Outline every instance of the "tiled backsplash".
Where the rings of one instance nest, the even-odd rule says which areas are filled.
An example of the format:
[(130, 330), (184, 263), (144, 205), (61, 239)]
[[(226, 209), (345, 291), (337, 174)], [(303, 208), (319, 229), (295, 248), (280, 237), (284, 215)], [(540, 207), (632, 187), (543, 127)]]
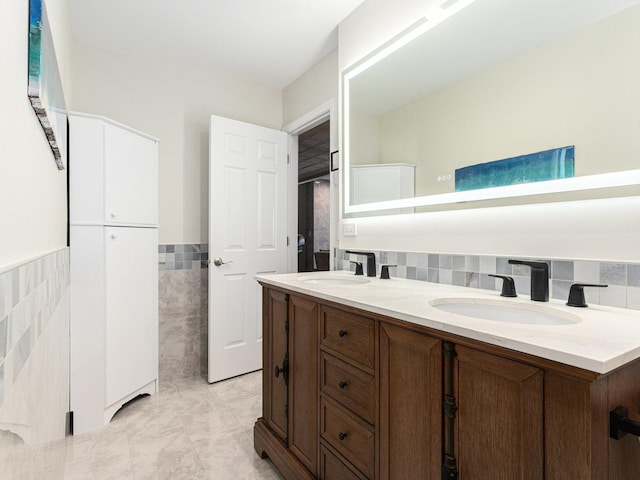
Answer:
[[(375, 251), (378, 276), (382, 264), (398, 265), (390, 270), (390, 276), (424, 281), (485, 289), (500, 290), (502, 281), (488, 275), (490, 274), (508, 275), (514, 278), (518, 293), (528, 295), (530, 290), (530, 271), (528, 267), (508, 264), (508, 260), (513, 257), (438, 254), (409, 252)], [(549, 260), (541, 259), (550, 265), (550, 297), (556, 299), (567, 299), (571, 283), (596, 283), (607, 284), (608, 288), (585, 288), (585, 295), (588, 303), (640, 310), (640, 264), (573, 260)], [(181, 245), (159, 245), (159, 270), (186, 270), (207, 268), (208, 252), (208, 244), (185, 244)], [(344, 250), (336, 249), (335, 270), (355, 270), (354, 266), (350, 263), (350, 259), (365, 262), (366, 258), (346, 254)], [(2, 325), (0, 325), (0, 339), (2, 336)]]
[(165, 245), (159, 245), (158, 251), (159, 253), (159, 270), (187, 270), (207, 268), (208, 254), (208, 244), (169, 244)]
[[(440, 254), (405, 252), (375, 251), (378, 275), (382, 264), (397, 265), (397, 268), (390, 268), (390, 276), (438, 283), (494, 290), (501, 290), (501, 280), (489, 276), (489, 274), (509, 275), (513, 277), (519, 294), (529, 295), (530, 289), (530, 269), (525, 266), (508, 264), (508, 260), (515, 257)], [(588, 303), (640, 310), (640, 264), (635, 264), (574, 260), (555, 260), (535, 259), (548, 262), (550, 269), (550, 296), (555, 299), (566, 300), (572, 283), (586, 283), (607, 284), (608, 288), (585, 288), (585, 295)], [(366, 257), (346, 254), (344, 250), (336, 250), (335, 266), (337, 270), (356, 270), (350, 260), (366, 263)]]

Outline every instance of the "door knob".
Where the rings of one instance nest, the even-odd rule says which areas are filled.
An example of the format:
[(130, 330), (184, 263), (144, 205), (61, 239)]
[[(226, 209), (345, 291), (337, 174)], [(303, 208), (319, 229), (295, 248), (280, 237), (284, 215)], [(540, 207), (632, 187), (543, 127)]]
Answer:
[(215, 266), (219, 266), (230, 263), (233, 263), (233, 261), (224, 262), (221, 258), (222, 257), (215, 257), (213, 261), (213, 262)]

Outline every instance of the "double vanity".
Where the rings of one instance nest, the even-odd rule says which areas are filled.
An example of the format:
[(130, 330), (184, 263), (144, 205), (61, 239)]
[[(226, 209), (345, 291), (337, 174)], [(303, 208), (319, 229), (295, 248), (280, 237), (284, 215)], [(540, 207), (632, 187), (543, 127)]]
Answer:
[(393, 278), (389, 280), (354, 275), (346, 272), (257, 276), (263, 287), (263, 416), (256, 421), (253, 441), (258, 455), (269, 457), (286, 480), (416, 479), (507, 480), (520, 479), (623, 480), (640, 478), (640, 444), (637, 437), (624, 431), (638, 427), (632, 419), (640, 419), (640, 324), (638, 312), (595, 305), (588, 308), (572, 308), (559, 301), (533, 302), (527, 297), (503, 298), (496, 292)]

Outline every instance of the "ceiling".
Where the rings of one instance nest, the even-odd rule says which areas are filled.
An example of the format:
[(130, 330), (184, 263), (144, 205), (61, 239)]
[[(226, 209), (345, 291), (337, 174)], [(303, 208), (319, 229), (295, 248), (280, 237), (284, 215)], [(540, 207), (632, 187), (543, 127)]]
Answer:
[(321, 59), (337, 47), (337, 25), (365, 0), (91, 0), (67, 0), (73, 37), (78, 43), (119, 53), (184, 65), (277, 89), (283, 89)]

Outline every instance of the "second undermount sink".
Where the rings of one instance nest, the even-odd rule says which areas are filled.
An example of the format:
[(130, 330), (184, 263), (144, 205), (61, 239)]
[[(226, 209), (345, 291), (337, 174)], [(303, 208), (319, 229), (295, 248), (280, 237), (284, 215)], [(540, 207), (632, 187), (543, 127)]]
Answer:
[(306, 283), (318, 285), (333, 286), (348, 286), (363, 285), (369, 283), (369, 279), (358, 277), (333, 274), (325, 274), (323, 275), (311, 274), (309, 275), (304, 275), (297, 278), (297, 280)]
[(533, 303), (529, 304), (514, 303), (498, 300), (475, 298), (444, 298), (430, 301), (430, 306), (443, 311), (472, 318), (515, 324), (542, 325), (548, 326), (561, 325), (567, 325), (579, 323), (581, 319), (576, 315), (549, 307)]

